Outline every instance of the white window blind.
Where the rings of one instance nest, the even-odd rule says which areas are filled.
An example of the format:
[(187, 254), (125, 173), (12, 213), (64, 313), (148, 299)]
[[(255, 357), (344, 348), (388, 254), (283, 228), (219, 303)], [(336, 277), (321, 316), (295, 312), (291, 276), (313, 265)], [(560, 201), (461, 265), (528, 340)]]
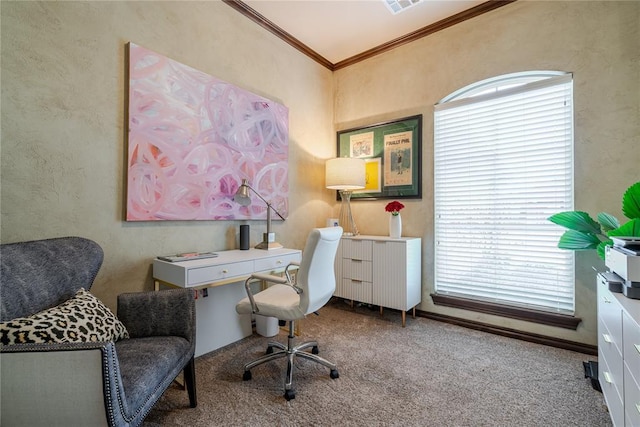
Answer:
[(457, 296), (556, 312), (574, 314), (574, 252), (557, 249), (557, 242), (563, 230), (546, 219), (554, 213), (573, 209), (573, 91), (571, 74), (563, 74), (509, 88), (509, 78), (501, 82), (508, 88), (461, 99), (454, 98), (435, 107), (434, 141), (435, 209), (435, 289), (437, 294)]

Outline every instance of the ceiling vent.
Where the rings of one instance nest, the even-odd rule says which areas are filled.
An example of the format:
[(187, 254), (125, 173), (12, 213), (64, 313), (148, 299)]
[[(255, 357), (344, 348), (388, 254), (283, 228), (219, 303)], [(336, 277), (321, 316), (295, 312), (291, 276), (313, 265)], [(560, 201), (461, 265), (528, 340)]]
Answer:
[(390, 11), (394, 15), (399, 13), (419, 3), (422, 0), (382, 0)]

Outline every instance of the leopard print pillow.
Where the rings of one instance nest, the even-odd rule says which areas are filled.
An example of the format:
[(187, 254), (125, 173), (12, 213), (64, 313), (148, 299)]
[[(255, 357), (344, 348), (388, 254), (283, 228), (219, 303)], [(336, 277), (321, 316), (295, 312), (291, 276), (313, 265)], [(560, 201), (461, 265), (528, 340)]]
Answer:
[(27, 317), (13, 319), (9, 321), (0, 323), (0, 344), (5, 345), (28, 343), (100, 342), (115, 341), (130, 337), (125, 327), (116, 317), (107, 306), (86, 290), (80, 289), (74, 297), (56, 306)]

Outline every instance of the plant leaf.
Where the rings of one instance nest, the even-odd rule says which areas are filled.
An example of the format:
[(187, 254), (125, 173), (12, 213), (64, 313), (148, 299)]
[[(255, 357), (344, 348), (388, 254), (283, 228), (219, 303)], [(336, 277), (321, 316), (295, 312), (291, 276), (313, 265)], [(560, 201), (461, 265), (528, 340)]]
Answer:
[(597, 248), (597, 253), (599, 257), (603, 260), (605, 260), (605, 251), (607, 246), (612, 246), (613, 244), (612, 240), (608, 239), (607, 241), (604, 241), (599, 244)]
[(574, 230), (567, 230), (560, 238), (558, 244), (558, 248), (572, 250), (588, 250), (597, 248), (601, 241), (595, 234)]
[(569, 229), (570, 230), (581, 231), (581, 232), (597, 234), (601, 233), (601, 229), (600, 224), (593, 220), (588, 213), (580, 211), (568, 211), (555, 214), (548, 218), (549, 221)]
[(610, 231), (606, 234), (609, 236), (629, 236), (640, 237), (640, 219), (632, 219), (620, 227)]
[(636, 182), (627, 189), (623, 196), (622, 205), (622, 211), (625, 216), (630, 219), (635, 219), (640, 218), (640, 182)]
[(617, 218), (614, 216), (605, 212), (602, 212), (597, 215), (597, 220), (601, 225), (604, 232), (615, 229), (620, 227), (620, 224)]

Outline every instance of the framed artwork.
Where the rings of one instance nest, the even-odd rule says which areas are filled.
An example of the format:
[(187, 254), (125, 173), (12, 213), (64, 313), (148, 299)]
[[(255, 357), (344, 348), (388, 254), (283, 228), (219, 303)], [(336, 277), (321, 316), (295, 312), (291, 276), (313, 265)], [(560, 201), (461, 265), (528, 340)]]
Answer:
[(365, 189), (353, 191), (351, 200), (372, 200), (394, 198), (421, 198), (421, 179), (422, 175), (421, 160), (422, 114), (363, 127), (344, 130), (337, 133), (337, 157), (356, 157), (365, 159), (366, 175)]
[(250, 92), (130, 42), (128, 46), (129, 59), (127, 198), (126, 221), (191, 220), (237, 220), (266, 219), (267, 205), (254, 195), (250, 206), (241, 206), (232, 199), (244, 178), (286, 218), (288, 211), (288, 109), (283, 105)]

